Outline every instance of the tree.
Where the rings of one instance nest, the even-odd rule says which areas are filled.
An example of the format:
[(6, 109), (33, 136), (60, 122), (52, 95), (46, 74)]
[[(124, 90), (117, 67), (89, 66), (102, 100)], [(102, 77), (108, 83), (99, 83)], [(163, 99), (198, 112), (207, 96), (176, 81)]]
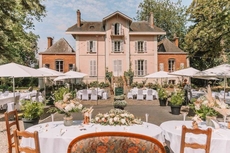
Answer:
[[(179, 38), (181, 43), (182, 42), (186, 33), (186, 16), (185, 14), (186, 8), (185, 6), (181, 6), (181, 0), (179, 0), (176, 2), (172, 2), (169, 0), (142, 0), (144, 1), (139, 4), (139, 9), (137, 12), (137, 20), (143, 20), (147, 21), (149, 17), (150, 12), (153, 12), (154, 16), (154, 23), (157, 27), (161, 28), (166, 31), (166, 38), (171, 39), (175, 36), (173, 35), (176, 34)], [(165, 37), (165, 36), (163, 36), (159, 37), (159, 41), (160, 40)]]
[(25, 65), (30, 65), (31, 61), (35, 60), (35, 53), (38, 50), (37, 45), (37, 39), (40, 37), (30, 32), (34, 27), (33, 20), (41, 21), (41, 17), (45, 17), (45, 6), (41, 5), (41, 0), (1, 0), (0, 3), (0, 59), (0, 63), (14, 62), (21, 63)]
[(196, 64), (201, 61), (205, 63), (202, 64), (207, 66), (207, 68), (214, 66), (220, 63), (227, 62), (229, 61), (228, 57), (229, 53), (230, 43), (229, 44), (230, 38), (230, 0), (193, 0), (192, 4), (188, 7), (187, 13), (192, 24), (189, 29), (187, 34), (185, 38), (185, 49), (188, 50), (192, 59)]

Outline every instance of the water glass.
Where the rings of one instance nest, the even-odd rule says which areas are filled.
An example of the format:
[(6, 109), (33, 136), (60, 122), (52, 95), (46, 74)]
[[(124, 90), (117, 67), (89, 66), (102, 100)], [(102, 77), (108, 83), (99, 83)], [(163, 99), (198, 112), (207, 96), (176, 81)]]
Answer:
[(147, 113), (145, 114), (146, 122), (148, 122), (149, 114)]
[(183, 121), (187, 120), (186, 119), (186, 115), (187, 117), (188, 112), (184, 112), (182, 113), (183, 117)]

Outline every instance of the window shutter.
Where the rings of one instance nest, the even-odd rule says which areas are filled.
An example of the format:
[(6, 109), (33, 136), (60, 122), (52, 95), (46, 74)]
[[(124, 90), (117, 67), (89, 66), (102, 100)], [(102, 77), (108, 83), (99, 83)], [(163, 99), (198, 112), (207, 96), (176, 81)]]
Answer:
[(114, 41), (112, 39), (112, 52), (114, 52)]
[(114, 25), (111, 25), (111, 34), (114, 35)]
[(87, 52), (90, 52), (90, 41), (87, 41)]
[(120, 45), (121, 49), (120, 47), (121, 52), (124, 52), (123, 47), (124, 42), (122, 41), (121, 40)]
[(76, 69), (76, 65), (74, 63), (73, 65), (73, 71), (77, 70)]
[(119, 76), (122, 76), (122, 60), (118, 60), (118, 66)]
[(46, 67), (46, 64), (43, 64), (43, 67)]
[(160, 71), (164, 71), (164, 63), (160, 63), (159, 68), (160, 66)]
[(144, 75), (148, 74), (147, 73), (147, 60), (144, 60)]
[(97, 42), (95, 41), (93, 41), (93, 52), (97, 52)]
[(93, 61), (94, 71), (94, 76), (97, 76), (97, 67), (96, 66), (97, 64), (95, 60)]
[(144, 41), (144, 52), (147, 52), (147, 43), (148, 42)]
[(119, 24), (119, 35), (122, 35), (122, 26), (123, 25)]
[(137, 76), (138, 72), (138, 60), (135, 60), (135, 76)]
[(183, 69), (184, 67), (184, 63), (180, 63), (180, 68)]
[(93, 67), (93, 62), (94, 61), (90, 60), (90, 76), (93, 76), (93, 71), (92, 73), (93, 68), (92, 65)]
[(138, 51), (138, 43), (139, 42), (135, 41), (135, 53), (139, 52)]

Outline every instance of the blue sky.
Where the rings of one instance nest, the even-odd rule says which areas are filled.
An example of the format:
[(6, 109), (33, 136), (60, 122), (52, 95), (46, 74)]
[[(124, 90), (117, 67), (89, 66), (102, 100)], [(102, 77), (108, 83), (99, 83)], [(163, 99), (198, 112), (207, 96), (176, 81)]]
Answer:
[[(66, 29), (77, 23), (77, 19), (76, 12), (79, 9), (81, 12), (81, 19), (87, 21), (100, 21), (106, 16), (116, 11), (119, 11), (123, 13), (132, 18), (136, 17), (136, 13), (138, 9), (138, 6), (142, 0), (46, 0), (42, 3), (46, 6), (47, 13), (46, 17), (43, 18), (42, 22), (35, 22), (35, 29), (33, 32), (41, 37), (38, 42), (39, 52), (47, 50), (47, 37), (54, 37), (53, 43), (57, 42), (60, 38), (65, 38), (73, 48), (75, 51), (75, 43), (74, 38), (70, 35), (65, 33)], [(182, 0), (182, 5), (189, 6), (192, 0)], [(178, 0), (170, 0), (175, 2)]]

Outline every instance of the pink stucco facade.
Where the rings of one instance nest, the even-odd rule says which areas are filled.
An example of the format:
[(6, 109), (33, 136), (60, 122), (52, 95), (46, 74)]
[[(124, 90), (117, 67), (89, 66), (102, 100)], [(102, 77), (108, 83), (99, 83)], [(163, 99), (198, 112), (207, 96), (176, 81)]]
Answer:
[[(132, 19), (125, 15), (119, 12), (116, 12), (102, 19), (102, 22), (98, 23), (92, 22), (87, 22), (88, 30), (83, 26), (87, 24), (85, 23), (76, 24), (76, 29), (74, 26), (68, 29), (66, 33), (68, 34), (72, 34), (76, 41), (76, 66), (77, 70), (82, 72), (88, 74), (88, 81), (105, 81), (106, 68), (108, 71), (112, 71), (114, 76), (124, 76), (124, 71), (128, 71), (131, 67), (135, 74), (134, 80), (137, 81), (142, 80), (145, 75), (158, 71), (157, 44), (157, 36), (166, 34), (163, 30), (159, 31), (150, 29), (151, 31), (148, 30), (152, 26), (146, 22), (136, 22), (131, 28)], [(147, 30), (132, 30), (130, 29), (138, 29), (137, 26), (146, 26), (147, 23)], [(97, 28), (97, 24), (101, 24), (104, 30), (93, 30)], [(79, 19), (78, 22), (82, 22)], [(74, 28), (77, 30), (72, 30)]]

